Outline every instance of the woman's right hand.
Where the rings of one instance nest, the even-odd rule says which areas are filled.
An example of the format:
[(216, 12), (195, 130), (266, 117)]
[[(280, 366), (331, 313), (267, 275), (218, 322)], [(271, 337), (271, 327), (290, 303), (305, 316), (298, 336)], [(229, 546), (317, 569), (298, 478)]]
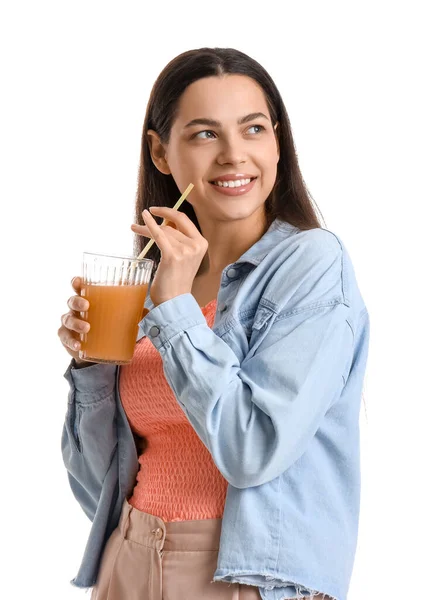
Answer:
[(66, 350), (75, 360), (77, 364), (90, 365), (90, 363), (79, 358), (79, 351), (81, 347), (80, 338), (79, 334), (88, 332), (90, 328), (90, 324), (80, 318), (80, 311), (87, 311), (89, 307), (89, 302), (84, 298), (79, 295), (81, 290), (81, 277), (76, 277), (72, 279), (72, 286), (77, 295), (71, 296), (67, 302), (69, 308), (69, 312), (61, 316), (61, 326), (58, 331), (58, 335), (62, 344)]

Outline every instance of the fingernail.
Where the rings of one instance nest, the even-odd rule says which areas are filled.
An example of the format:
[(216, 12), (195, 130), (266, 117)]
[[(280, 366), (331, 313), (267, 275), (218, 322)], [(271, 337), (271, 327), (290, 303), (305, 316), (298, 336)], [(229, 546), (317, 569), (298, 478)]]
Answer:
[(73, 347), (76, 351), (78, 349), (80, 344), (78, 343), (80, 342), (75, 342), (73, 343)]

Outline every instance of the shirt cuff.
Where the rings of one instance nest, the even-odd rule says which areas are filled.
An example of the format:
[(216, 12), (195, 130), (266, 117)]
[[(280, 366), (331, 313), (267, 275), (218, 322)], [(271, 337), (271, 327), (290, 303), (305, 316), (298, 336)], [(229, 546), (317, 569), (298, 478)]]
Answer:
[(141, 327), (144, 333), (158, 350), (172, 338), (187, 329), (203, 324), (208, 325), (199, 305), (191, 293), (187, 293), (175, 297), (159, 305), (151, 310), (141, 323)]
[(69, 384), (75, 388), (77, 392), (86, 393), (92, 393), (97, 392), (110, 385), (112, 381), (115, 381), (115, 372), (118, 365), (112, 364), (106, 364), (96, 363), (92, 364), (87, 367), (79, 369), (74, 369), (74, 360), (73, 358), (70, 364), (64, 375)]

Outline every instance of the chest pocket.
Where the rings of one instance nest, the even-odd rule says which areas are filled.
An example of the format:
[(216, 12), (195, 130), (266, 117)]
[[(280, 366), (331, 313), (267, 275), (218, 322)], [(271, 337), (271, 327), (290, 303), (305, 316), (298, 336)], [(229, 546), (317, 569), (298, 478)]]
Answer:
[(277, 313), (267, 307), (259, 307), (255, 314), (251, 329), (251, 333), (249, 343), (249, 355), (254, 355), (262, 342), (263, 342), (276, 318)]

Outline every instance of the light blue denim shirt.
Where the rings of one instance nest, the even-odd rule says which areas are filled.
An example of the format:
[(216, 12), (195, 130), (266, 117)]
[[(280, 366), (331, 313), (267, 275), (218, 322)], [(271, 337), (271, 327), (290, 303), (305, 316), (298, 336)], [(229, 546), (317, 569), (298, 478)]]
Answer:
[[(198, 304), (191, 294), (180, 295), (154, 308), (148, 294), (145, 306), (151, 310), (140, 323), (138, 339), (146, 334), (162, 357), (165, 375), (176, 399), (228, 484), (215, 581), (236, 582), (258, 586), (263, 600), (276, 600), (321, 592), (340, 600), (346, 600), (356, 550), (360, 500), (359, 412), (369, 344), (369, 316), (356, 281), (351, 259), (339, 237), (325, 229), (300, 230), (277, 219), (263, 236), (240, 259), (224, 268), (217, 300), (217, 312), (213, 328), (209, 328)], [(138, 458), (134, 438), (119, 397), (118, 380), (119, 367), (99, 364), (76, 370), (71, 363), (65, 375), (70, 384), (69, 402), (62, 438), (63, 457), (72, 490), (92, 524), (82, 563), (73, 583), (80, 588), (94, 585), (104, 544), (118, 522), (123, 501), (132, 494), (138, 470)]]

